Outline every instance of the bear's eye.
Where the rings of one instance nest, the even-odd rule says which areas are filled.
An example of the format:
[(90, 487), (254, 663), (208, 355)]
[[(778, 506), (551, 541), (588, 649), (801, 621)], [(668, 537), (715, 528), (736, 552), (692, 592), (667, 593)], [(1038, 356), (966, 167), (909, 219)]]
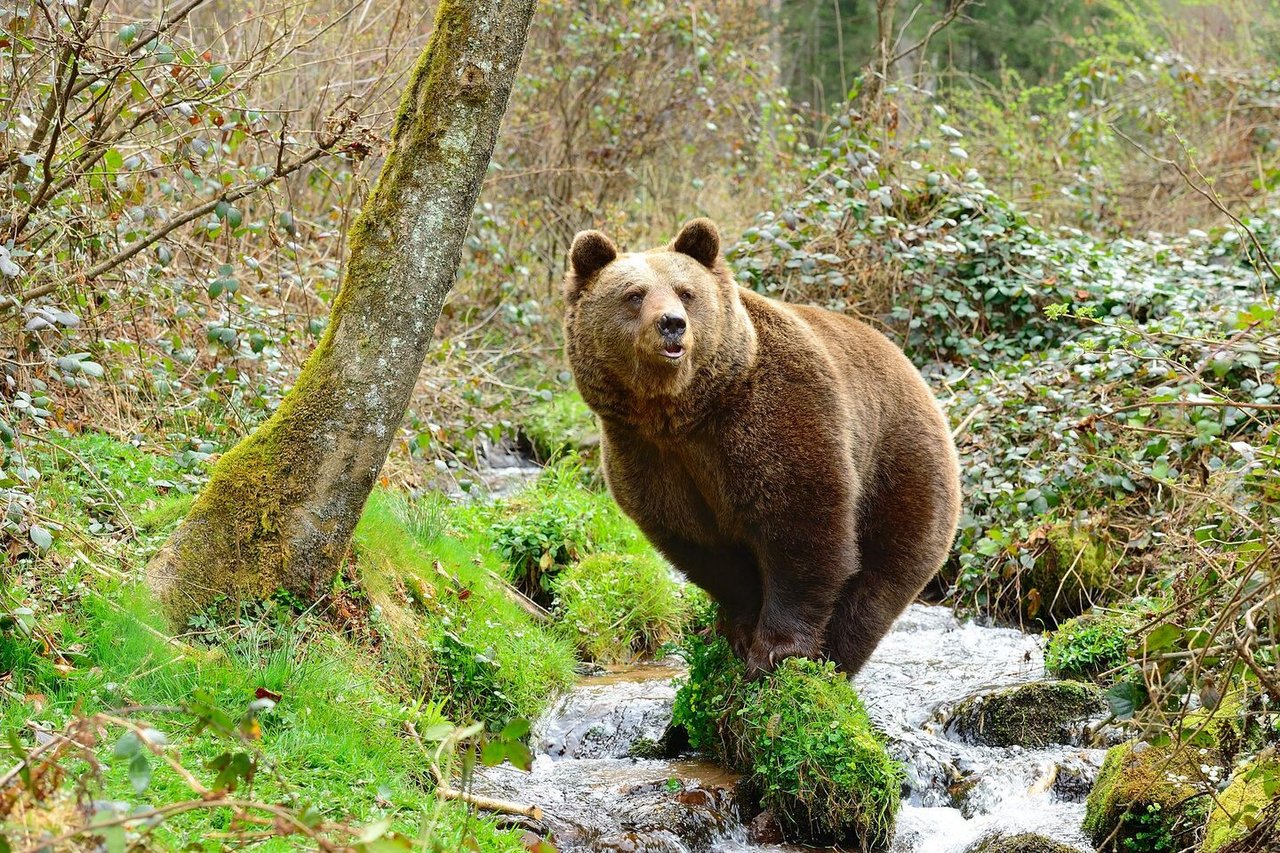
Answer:
[(638, 306), (644, 301), (644, 293), (637, 291), (627, 295), (626, 300), (632, 305)]
[(695, 294), (691, 291), (683, 291), (679, 293), (679, 298), (685, 303), (691, 303), (695, 298)]

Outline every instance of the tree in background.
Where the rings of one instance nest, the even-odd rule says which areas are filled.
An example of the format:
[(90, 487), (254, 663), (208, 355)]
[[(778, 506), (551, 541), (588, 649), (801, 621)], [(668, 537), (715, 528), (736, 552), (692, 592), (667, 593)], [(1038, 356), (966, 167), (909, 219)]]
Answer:
[[(936, 75), (949, 69), (994, 80), (1005, 70), (1013, 71), (1032, 84), (1057, 75), (1088, 53), (1084, 48), (1090, 38), (1103, 34), (1114, 11), (1110, 3), (1090, 0), (987, 0), (981, 3), (940, 0), (919, 4), (901, 4), (894, 0), (786, 0), (781, 9), (783, 76), (796, 100), (810, 103), (819, 115), (846, 97), (862, 69), (874, 66), (883, 46), (902, 72), (928, 65)], [(936, 23), (962, 14), (967, 25), (933, 29)], [(878, 36), (888, 23), (887, 42)]]
[(470, 218), (488, 165), (524, 47), (536, 0), (477, 3), (441, 0), (432, 37), (410, 79), (393, 127), (391, 147), (375, 188), (351, 230), (348, 267), (325, 334), (291, 391), (271, 418), (222, 457), (189, 515), (148, 567), (147, 576), (171, 615), (179, 619), (222, 595), (235, 599), (267, 596), (280, 588), (312, 601), (330, 588), (355, 526), (405, 412), (443, 302), (452, 285)]

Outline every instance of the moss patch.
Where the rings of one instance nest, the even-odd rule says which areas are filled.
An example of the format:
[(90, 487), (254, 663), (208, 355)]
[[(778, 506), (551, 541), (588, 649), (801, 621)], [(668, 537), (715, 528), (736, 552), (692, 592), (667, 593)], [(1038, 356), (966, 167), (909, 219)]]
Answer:
[(1050, 625), (1082, 613), (1103, 597), (1103, 593), (1111, 586), (1111, 571), (1113, 563), (1105, 538), (1069, 523), (1058, 523), (1044, 530), (1044, 545), (1031, 567), (1023, 575), (1021, 581), (1021, 598), (1023, 617), (1029, 620), (1038, 619)]
[(1036, 682), (973, 697), (962, 702), (953, 713), (948, 728), (963, 738), (992, 746), (1012, 746), (1039, 747), (1057, 743), (1071, 743), (1077, 740), (1084, 722), (1104, 709), (1105, 703), (1101, 691), (1093, 685), (1070, 681)]
[(1280, 760), (1273, 758), (1251, 762), (1236, 773), (1228, 787), (1218, 796), (1207, 823), (1202, 853), (1217, 853), (1228, 845), (1250, 835), (1256, 836), (1249, 840), (1258, 842), (1257, 850), (1280, 849), (1280, 828), (1272, 821), (1267, 825), (1267, 811), (1280, 797)]
[(1058, 842), (1041, 835), (1030, 833), (1024, 833), (1011, 836), (996, 836), (983, 839), (970, 849), (967, 853), (1076, 853), (1075, 848)]
[(667, 567), (653, 555), (595, 554), (569, 567), (556, 578), (554, 583), (559, 615), (572, 640), (586, 658), (605, 663), (625, 662), (639, 656), (655, 654), (663, 644), (676, 638), (688, 619), (689, 605), (680, 584), (673, 580)]
[(1194, 758), (1186, 750), (1152, 746), (1134, 741), (1114, 747), (1108, 753), (1102, 769), (1088, 798), (1083, 829), (1100, 850), (1128, 853), (1172, 853), (1185, 849), (1195, 838), (1207, 815), (1206, 797), (1200, 796), (1207, 785)]
[(900, 799), (903, 771), (889, 756), (848, 679), (835, 671), (833, 665), (789, 658), (772, 675), (753, 682), (744, 682), (744, 669), (723, 638), (692, 637), (684, 646), (691, 670), (676, 699), (674, 722), (687, 728), (691, 744), (746, 774), (745, 787), (761, 807), (771, 811), (791, 840), (828, 841), (858, 845), (860, 849), (876, 849), (890, 843)]

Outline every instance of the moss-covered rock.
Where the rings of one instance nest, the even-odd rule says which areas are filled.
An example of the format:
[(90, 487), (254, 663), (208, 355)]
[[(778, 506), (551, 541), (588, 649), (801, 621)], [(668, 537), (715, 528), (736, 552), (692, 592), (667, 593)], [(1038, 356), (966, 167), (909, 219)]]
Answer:
[(1181, 723), (1180, 730), (1183, 741), (1190, 747), (1209, 750), (1209, 758), (1224, 768), (1232, 768), (1238, 757), (1258, 751), (1265, 745), (1267, 736), (1266, 713), (1259, 697), (1247, 698), (1242, 690), (1237, 689), (1227, 693), (1214, 708), (1200, 708), (1185, 715)]
[(1023, 618), (1029, 620), (1040, 620), (1049, 626), (1080, 614), (1105, 597), (1104, 593), (1112, 586), (1113, 560), (1105, 538), (1092, 531), (1064, 522), (1047, 527), (1041, 532), (1043, 539), (1031, 566), (1020, 577), (1020, 599)]
[(956, 707), (948, 723), (948, 731), (967, 740), (994, 746), (1040, 747), (1056, 743), (1073, 743), (1078, 741), (1087, 720), (1103, 711), (1105, 702), (1101, 691), (1093, 685), (1070, 681), (1047, 681), (1030, 683), (971, 697)]
[(1091, 612), (1064, 622), (1049, 635), (1045, 656), (1045, 665), (1050, 674), (1060, 678), (1090, 681), (1110, 681), (1115, 673), (1125, 666), (1129, 658), (1129, 634), (1136, 626), (1136, 616), (1130, 613)]
[(539, 400), (529, 407), (520, 425), (519, 435), (525, 450), (540, 462), (547, 463), (571, 451), (585, 457), (590, 456), (599, 443), (599, 429), (594, 415), (574, 388)]
[(1030, 833), (1023, 833), (1011, 836), (990, 836), (981, 840), (967, 851), (967, 853), (1076, 853), (1075, 848), (1038, 834)]
[(1247, 838), (1254, 846), (1243, 849), (1268, 850), (1280, 850), (1280, 829), (1273, 814), (1280, 799), (1280, 760), (1273, 755), (1254, 761), (1237, 772), (1228, 787), (1217, 797), (1206, 827), (1202, 853), (1216, 853)]
[(660, 560), (648, 555), (593, 554), (566, 568), (552, 580), (558, 612), (572, 639), (585, 657), (598, 662), (616, 663), (655, 653), (661, 645), (675, 638), (687, 620), (690, 606), (680, 587)]
[(1124, 853), (1174, 853), (1191, 845), (1204, 822), (1208, 809), (1206, 798), (1201, 795), (1208, 786), (1194, 757), (1185, 749), (1153, 746), (1134, 740), (1110, 749), (1087, 803), (1083, 829), (1100, 850)]
[(755, 805), (772, 813), (790, 840), (845, 842), (866, 850), (882, 847), (890, 842), (900, 800), (903, 772), (885, 750), (848, 678), (836, 672), (833, 665), (789, 658), (773, 674), (753, 682), (744, 681), (745, 670), (722, 638), (694, 637), (685, 644), (691, 672), (676, 699), (675, 722), (688, 730), (691, 744), (746, 774), (744, 789), (750, 791)]

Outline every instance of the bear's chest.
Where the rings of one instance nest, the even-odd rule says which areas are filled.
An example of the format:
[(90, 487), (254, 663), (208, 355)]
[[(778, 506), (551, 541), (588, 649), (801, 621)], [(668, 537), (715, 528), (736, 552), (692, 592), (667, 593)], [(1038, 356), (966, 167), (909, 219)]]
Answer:
[(723, 445), (696, 437), (660, 443), (606, 429), (602, 444), (606, 474), (611, 491), (621, 507), (648, 533), (667, 533), (702, 544), (710, 545), (741, 538), (751, 515), (740, 465), (727, 457)]

